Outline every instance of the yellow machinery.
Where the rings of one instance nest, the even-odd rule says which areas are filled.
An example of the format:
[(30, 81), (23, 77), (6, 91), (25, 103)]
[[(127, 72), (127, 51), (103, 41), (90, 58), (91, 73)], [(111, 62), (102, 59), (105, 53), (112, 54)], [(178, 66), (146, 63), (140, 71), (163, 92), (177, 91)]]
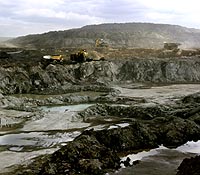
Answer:
[(70, 55), (70, 60), (74, 62), (84, 62), (90, 60), (88, 57), (88, 52), (84, 49), (83, 49), (78, 52)]
[(63, 56), (61, 55), (53, 55), (55, 56), (51, 56), (51, 59), (59, 61), (63, 61)]
[(102, 39), (99, 38), (95, 40), (95, 47), (108, 47), (108, 44)]
[(62, 62), (63, 60), (63, 56), (61, 55), (52, 55), (54, 56), (49, 55), (46, 55), (42, 57), (47, 61), (52, 62)]
[(164, 49), (167, 50), (176, 50), (180, 49), (178, 47), (182, 44), (178, 43), (175, 43), (171, 42), (173, 43), (164, 42)]
[(70, 60), (73, 62), (79, 63), (93, 61), (103, 61), (105, 60), (103, 55), (98, 53), (95, 51), (90, 51), (88, 55), (88, 52), (84, 49), (82, 50), (81, 50), (78, 52), (70, 55)]

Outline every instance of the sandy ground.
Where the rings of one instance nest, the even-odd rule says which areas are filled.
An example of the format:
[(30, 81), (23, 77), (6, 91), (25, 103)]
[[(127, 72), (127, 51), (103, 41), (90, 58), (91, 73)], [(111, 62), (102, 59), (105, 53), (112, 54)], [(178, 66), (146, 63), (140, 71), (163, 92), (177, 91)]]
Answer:
[(22, 131), (45, 131), (56, 130), (60, 130), (75, 129), (82, 128), (90, 126), (90, 123), (85, 123), (80, 120), (76, 119), (75, 114), (76, 114), (75, 112), (67, 111), (65, 112), (52, 112), (46, 113), (44, 117), (40, 119), (34, 121), (32, 120), (27, 122), (21, 130)]
[(144, 98), (150, 101), (151, 102), (162, 103), (160, 104), (165, 103), (169, 101), (175, 100), (178, 98), (191, 94), (198, 92), (200, 92), (200, 84), (175, 84), (177, 85), (160, 86), (148, 88), (143, 89), (143, 88), (138, 89), (134, 89), (121, 87), (114, 87), (117, 89), (121, 92), (120, 96), (142, 98)]

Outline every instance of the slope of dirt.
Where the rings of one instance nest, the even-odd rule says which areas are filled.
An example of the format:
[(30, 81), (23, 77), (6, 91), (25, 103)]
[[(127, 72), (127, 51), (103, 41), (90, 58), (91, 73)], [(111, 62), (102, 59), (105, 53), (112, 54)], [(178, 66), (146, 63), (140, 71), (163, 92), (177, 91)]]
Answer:
[(52, 48), (75, 47), (94, 47), (96, 38), (100, 38), (104, 39), (106, 43), (112, 47), (128, 47), (151, 48), (158, 48), (162, 47), (163, 42), (178, 42), (182, 43), (184, 47), (200, 47), (199, 37), (200, 39), (200, 31), (175, 25), (162, 24), (142, 23), (122, 23), (120, 24), (108, 24), (92, 25), (83, 27), (78, 29), (74, 29), (63, 31), (55, 31), (42, 34), (38, 35), (29, 35), (24, 37), (20, 37), (9, 41), (10, 43), (15, 44), (22, 47), (37, 48)]

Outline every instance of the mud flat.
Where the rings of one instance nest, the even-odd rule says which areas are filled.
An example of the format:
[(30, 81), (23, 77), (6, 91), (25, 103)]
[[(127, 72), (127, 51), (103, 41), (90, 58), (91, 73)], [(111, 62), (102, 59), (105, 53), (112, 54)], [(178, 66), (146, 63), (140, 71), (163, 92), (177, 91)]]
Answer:
[(158, 86), (142, 85), (140, 89), (133, 87), (134, 83), (131, 87), (131, 85), (126, 85), (128, 86), (123, 85), (122, 87), (116, 87), (121, 93), (120, 92), (120, 96), (127, 97), (144, 98), (149, 101), (160, 103), (166, 103), (164, 102), (175, 100), (188, 95), (199, 92), (200, 85), (198, 84), (175, 84), (167, 85), (161, 86), (163, 85)]
[[(200, 84), (179, 84), (159, 86), (147, 86), (144, 84), (132, 84), (112, 86), (110, 93), (85, 92), (76, 94), (52, 95), (37, 95), (3, 96), (2, 100), (7, 108), (1, 110), (1, 117), (13, 119), (12, 123), (9, 119), (6, 126), (2, 124), (0, 139), (1, 155), (2, 162), (0, 166), (2, 173), (19, 174), (77, 174), (80, 172), (83, 174), (137, 174), (161, 174), (165, 175), (177, 173), (177, 169), (183, 159), (193, 156), (199, 153), (199, 144), (191, 146), (192, 142), (188, 143), (191, 147), (196, 148), (196, 152), (188, 150), (190, 147), (183, 149), (183, 145), (189, 141), (196, 141), (200, 140), (200, 120), (199, 109), (200, 95)], [(13, 155), (17, 159), (10, 159)], [(25, 107), (23, 102), (28, 102)], [(133, 160), (135, 165), (131, 166)], [(126, 158), (130, 157), (130, 162)], [(11, 124), (8, 128), (7, 124)]]
[[(77, 119), (75, 115), (79, 111), (83, 110), (93, 104), (85, 104), (67, 105), (59, 106), (55, 104), (55, 106), (44, 106), (40, 107), (38, 106), (34, 112), (19, 111), (17, 110), (1, 109), (1, 122), (0, 149), (0, 153), (1, 157), (0, 164), (0, 173), (4, 173), (6, 174), (13, 170), (16, 166), (29, 164), (32, 159), (37, 157), (43, 155), (51, 154), (57, 150), (68, 142), (71, 141), (79, 135), (80, 135), (82, 128), (86, 128), (91, 125), (88, 123), (84, 123), (81, 119)], [(19, 97), (18, 102), (25, 97)], [(43, 98), (48, 98), (49, 96)], [(41, 96), (38, 97), (41, 99)], [(34, 99), (38, 100), (37, 98)]]

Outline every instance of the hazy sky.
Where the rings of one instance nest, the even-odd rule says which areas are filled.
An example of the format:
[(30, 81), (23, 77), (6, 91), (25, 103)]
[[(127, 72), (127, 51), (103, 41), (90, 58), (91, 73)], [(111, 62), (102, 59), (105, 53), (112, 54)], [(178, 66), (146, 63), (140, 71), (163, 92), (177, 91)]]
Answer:
[(41, 33), (56, 30), (63, 30), (80, 27), (91, 24), (109, 23), (130, 22), (148, 22), (159, 23), (176, 24), (188, 27), (196, 28), (200, 28), (200, 0), (0, 0), (0, 36), (17, 36), (35, 33)]

